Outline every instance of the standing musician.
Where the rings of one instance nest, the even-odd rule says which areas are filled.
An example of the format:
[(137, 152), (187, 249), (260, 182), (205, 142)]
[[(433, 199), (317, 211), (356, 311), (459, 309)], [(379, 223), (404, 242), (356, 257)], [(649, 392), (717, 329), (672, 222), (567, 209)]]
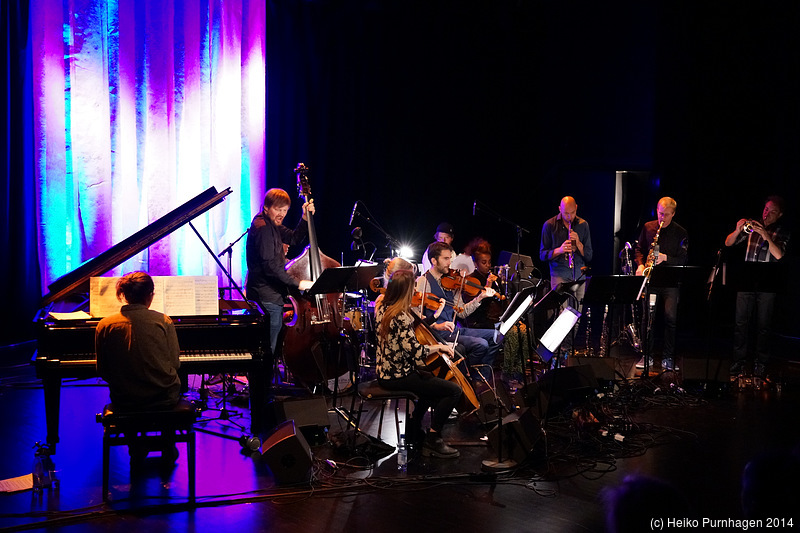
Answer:
[[(443, 242), (452, 246), (454, 235), (453, 225), (448, 222), (443, 222), (438, 225), (434, 234), (434, 242)], [(430, 245), (424, 252), (421, 260), (423, 271), (424, 272), (430, 269), (432, 265), (429, 258)]]
[[(559, 214), (547, 220), (544, 224), (542, 229), (540, 249), (540, 260), (547, 262), (550, 268), (551, 284), (552, 289), (558, 288), (560, 284), (575, 281), (581, 278), (582, 270), (592, 259), (593, 254), (589, 224), (585, 219), (577, 216), (577, 204), (574, 198), (566, 195), (559, 204)], [(569, 289), (576, 299), (575, 308), (580, 312), (585, 291), (585, 284), (582, 283)], [(566, 336), (560, 348), (564, 352), (569, 352), (573, 345), (574, 329), (572, 334)]]
[(414, 274), (411, 265), (397, 257), (386, 271), (392, 273), (383, 298), (376, 306), (375, 312), (376, 320), (379, 324), (378, 334), (377, 368), (379, 385), (387, 390), (412, 391), (419, 398), (412, 415), (411, 424), (407, 427), (409, 442), (418, 442), (423, 434), (422, 420), (429, 407), (433, 407), (430, 431), (425, 435), (422, 450), (423, 455), (441, 458), (454, 458), (459, 456), (459, 451), (444, 443), (441, 430), (461, 397), (461, 388), (456, 383), (439, 378), (424, 370), (429, 355), (441, 353), (447, 356), (453, 356), (453, 348), (445, 344), (421, 345), (415, 336), (414, 319), (410, 312), (414, 286)]
[[(786, 228), (779, 223), (783, 213), (784, 200), (778, 196), (771, 196), (766, 199), (761, 221), (742, 219), (738, 221), (733, 232), (726, 237), (725, 245), (729, 247), (746, 242), (745, 261), (752, 262), (772, 262), (779, 261), (785, 253), (790, 234)], [(754, 375), (763, 378), (766, 364), (769, 358), (769, 332), (776, 294), (772, 292), (737, 292), (733, 360), (730, 375), (735, 376), (742, 372), (747, 353), (749, 321), (755, 310), (757, 325), (756, 350), (757, 359), (754, 366)]]
[(464, 305), (460, 290), (447, 290), (442, 285), (442, 278), (447, 275), (461, 276), (449, 268), (453, 257), (453, 249), (449, 244), (442, 242), (435, 242), (428, 247), (429, 259), (433, 266), (416, 280), (416, 289), (423, 293), (431, 293), (442, 299), (442, 305), (436, 312), (423, 306), (417, 309), (427, 324), (449, 342), (455, 341), (458, 333), (458, 346), (463, 349), (470, 366), (481, 365), (477, 373), (472, 372), (473, 378), (480, 379), (481, 376), (489, 381), (492, 377), (491, 369), (499, 349), (498, 339), (499, 333), (494, 329), (482, 329), (457, 327), (455, 321), (457, 313), (455, 307), (464, 307), (458, 316), (464, 318), (468, 316), (477, 309), (484, 298), (494, 295), (494, 290), (488, 289), (483, 291), (469, 303)]
[(246, 245), (246, 258), (248, 270), (246, 285), (247, 298), (257, 301), (269, 316), (270, 326), (270, 345), (272, 354), (275, 353), (278, 335), (282, 326), (283, 307), (290, 286), (305, 290), (311, 287), (312, 282), (308, 280), (297, 281), (285, 271), (287, 245), (298, 245), (308, 236), (307, 213), (315, 214), (313, 202), (304, 203), (302, 218), (294, 230), (281, 225), (291, 204), (291, 200), (287, 192), (278, 188), (268, 190), (265, 196), (262, 211), (254, 217), (248, 233)]
[[(688, 252), (688, 233), (683, 227), (673, 221), (677, 205), (676, 201), (670, 197), (663, 197), (657, 202), (657, 220), (647, 222), (642, 229), (636, 250), (636, 260), (637, 266), (636, 275), (640, 276), (645, 275), (645, 267), (661, 264), (680, 266), (686, 264)], [(662, 368), (666, 370), (678, 370), (674, 365), (679, 288), (675, 287), (650, 289), (650, 295), (657, 295), (658, 299), (663, 301), (665, 326), (662, 357)], [(654, 253), (653, 265), (646, 265), (657, 234), (657, 243), (659, 250), (657, 257)], [(648, 338), (649, 351), (652, 355), (653, 337), (652, 333)], [(637, 363), (637, 368), (644, 368), (643, 360)]]

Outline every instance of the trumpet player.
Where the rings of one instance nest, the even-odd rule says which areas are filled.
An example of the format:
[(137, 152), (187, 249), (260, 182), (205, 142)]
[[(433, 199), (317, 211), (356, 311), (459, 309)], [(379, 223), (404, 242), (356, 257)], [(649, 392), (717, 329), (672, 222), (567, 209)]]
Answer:
[[(766, 200), (760, 221), (741, 219), (737, 222), (736, 227), (726, 238), (725, 245), (729, 247), (745, 243), (745, 262), (772, 262), (780, 260), (784, 255), (790, 234), (780, 223), (783, 214), (784, 200), (778, 196), (770, 196)], [(776, 293), (758, 292), (738, 292), (736, 304), (733, 357), (730, 375), (735, 376), (741, 373), (747, 356), (748, 324), (751, 316), (755, 313), (757, 333), (756, 340), (756, 359), (753, 370), (755, 375), (763, 378), (766, 364), (769, 358), (769, 332)]]
[[(577, 216), (577, 204), (574, 198), (566, 195), (559, 204), (559, 213), (545, 222), (542, 229), (539, 259), (549, 264), (552, 289), (556, 289), (560, 284), (574, 281), (582, 278), (583, 269), (592, 259), (593, 255), (589, 225), (586, 220)], [(570, 289), (576, 301), (571, 303), (579, 312), (585, 291), (585, 284), (581, 284)], [(561, 347), (563, 352), (569, 351), (572, 346), (572, 334), (566, 337)]]
[[(677, 204), (672, 197), (663, 197), (658, 202), (656, 210), (657, 220), (647, 222), (642, 229), (636, 250), (637, 275), (645, 275), (645, 270), (660, 264), (673, 265), (685, 265), (688, 253), (688, 232), (674, 220)], [(663, 302), (665, 328), (663, 337), (662, 360), (662, 368), (666, 370), (676, 370), (674, 363), (679, 290), (676, 286), (664, 288), (650, 288), (650, 294)], [(648, 336), (648, 353), (652, 354), (654, 336), (651, 332)], [(636, 367), (644, 367), (642, 360)]]

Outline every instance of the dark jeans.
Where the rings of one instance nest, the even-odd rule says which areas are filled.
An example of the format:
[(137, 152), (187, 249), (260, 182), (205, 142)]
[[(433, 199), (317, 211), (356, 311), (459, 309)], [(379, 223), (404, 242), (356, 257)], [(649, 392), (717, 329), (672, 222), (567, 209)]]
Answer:
[[(479, 372), (488, 380), (491, 380), (491, 370), (502, 341), (502, 337), (495, 329), (482, 329), (457, 327), (452, 333), (441, 333), (444, 340), (450, 342), (454, 341), (458, 332), (458, 343), (457, 350), (465, 356), (470, 367), (477, 365), (488, 365), (488, 368), (484, 367), (475, 370)], [(494, 340), (497, 335), (497, 341)]]
[[(663, 302), (664, 314), (664, 323), (665, 327), (664, 332), (662, 357), (667, 358), (674, 358), (676, 341), (677, 316), (680, 290), (677, 288), (656, 288), (650, 290), (650, 294), (656, 294), (659, 300)], [(655, 336), (651, 330), (648, 344), (649, 352), (652, 356)]]
[(272, 303), (262, 303), (262, 307), (267, 314), (269, 322), (270, 346), (272, 354), (275, 355), (277, 341), (283, 322), (283, 307), (284, 306)]
[(769, 358), (769, 340), (770, 328), (776, 293), (750, 292), (738, 292), (736, 304), (733, 363), (743, 362), (747, 358), (748, 337), (749, 327), (751, 319), (755, 318), (756, 324), (756, 353), (757, 361), (762, 364), (766, 363)]
[(411, 418), (411, 424), (407, 425), (409, 429), (417, 432), (421, 431), (423, 418), (429, 408), (433, 406), (433, 413), (431, 419), (431, 429), (437, 432), (441, 431), (450, 414), (455, 407), (461, 395), (461, 388), (456, 383), (439, 378), (427, 373), (414, 373), (402, 378), (388, 379), (379, 379), (380, 386), (388, 390), (397, 391), (407, 391), (415, 393), (419, 398)]

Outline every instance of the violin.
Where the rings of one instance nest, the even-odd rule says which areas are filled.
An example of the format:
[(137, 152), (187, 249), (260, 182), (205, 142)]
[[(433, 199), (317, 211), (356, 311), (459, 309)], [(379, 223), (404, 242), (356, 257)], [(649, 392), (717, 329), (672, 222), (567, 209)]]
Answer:
[[(423, 293), (419, 291), (415, 291), (412, 297), (411, 305), (414, 307), (418, 307), (423, 304), (425, 308), (435, 311), (438, 310), (441, 304), (441, 299), (433, 293)], [(374, 278), (369, 285), (372, 290), (381, 294), (385, 294), (386, 288), (379, 286), (380, 278)], [(464, 311), (463, 307), (458, 306), (451, 302), (445, 301), (446, 305), (453, 307), (456, 313), (460, 313)]]
[[(449, 291), (456, 290), (461, 290), (471, 297), (475, 297), (485, 290), (491, 288), (482, 285), (476, 277), (472, 276), (463, 277), (456, 271), (451, 270), (448, 274), (442, 276), (441, 280), (441, 284), (444, 289)], [(491, 295), (500, 300), (504, 300), (506, 296), (496, 293)]]

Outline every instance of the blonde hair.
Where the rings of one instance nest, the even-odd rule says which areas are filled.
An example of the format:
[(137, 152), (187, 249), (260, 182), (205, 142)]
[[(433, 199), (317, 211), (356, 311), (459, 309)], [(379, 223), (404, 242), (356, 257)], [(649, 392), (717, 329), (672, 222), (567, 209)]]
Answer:
[(658, 201), (658, 205), (659, 204), (666, 208), (670, 208), (676, 211), (677, 203), (673, 198), (667, 196), (662, 198)]
[(403, 313), (407, 313), (410, 309), (414, 290), (414, 285), (415, 279), (413, 270), (407, 269), (400, 269), (393, 272), (388, 284), (381, 304), (385, 307), (379, 331), (381, 340), (385, 342), (389, 329), (389, 325), (393, 319)]

